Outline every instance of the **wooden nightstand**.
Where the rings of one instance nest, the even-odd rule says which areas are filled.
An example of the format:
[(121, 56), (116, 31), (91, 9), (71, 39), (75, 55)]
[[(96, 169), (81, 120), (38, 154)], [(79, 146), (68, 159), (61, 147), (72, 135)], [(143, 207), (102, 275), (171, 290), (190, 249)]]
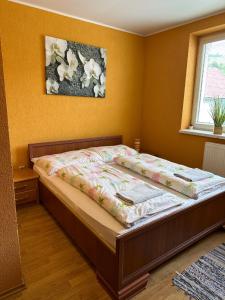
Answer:
[(26, 168), (22, 169), (14, 169), (13, 172), (14, 187), (16, 204), (17, 205), (34, 202), (39, 203), (39, 199), (38, 182), (39, 175), (29, 168)]

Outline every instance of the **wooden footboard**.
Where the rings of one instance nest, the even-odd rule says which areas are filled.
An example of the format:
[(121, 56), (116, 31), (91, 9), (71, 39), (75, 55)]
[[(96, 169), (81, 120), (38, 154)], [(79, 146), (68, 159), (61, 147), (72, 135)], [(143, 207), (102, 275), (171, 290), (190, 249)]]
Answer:
[(199, 203), (197, 202), (191, 206), (183, 209), (168, 216), (162, 218), (150, 224), (136, 230), (128, 233), (118, 238), (117, 243), (120, 256), (121, 264), (121, 284), (124, 286), (150, 271), (176, 254), (218, 228), (225, 224), (225, 193), (224, 193)]
[(52, 193), (40, 182), (40, 198), (41, 202), (54, 217), (64, 230), (81, 250), (93, 265), (96, 271), (97, 276), (111, 296), (115, 299), (127, 299), (144, 289), (147, 283), (150, 271), (176, 254), (216, 229), (222, 226), (225, 222), (225, 193), (196, 204), (173, 213), (156, 221), (118, 237), (116, 241), (116, 251), (114, 252), (88, 228)]

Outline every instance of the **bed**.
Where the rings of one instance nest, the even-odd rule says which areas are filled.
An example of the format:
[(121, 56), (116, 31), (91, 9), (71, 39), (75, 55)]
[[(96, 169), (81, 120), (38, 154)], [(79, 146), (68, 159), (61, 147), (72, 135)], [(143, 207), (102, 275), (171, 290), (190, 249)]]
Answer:
[[(57, 221), (60, 225), (91, 262), (96, 271), (96, 275), (103, 285), (114, 299), (126, 299), (136, 294), (145, 288), (149, 277), (149, 272), (156, 267), (187, 247), (221, 226), (225, 223), (225, 191), (223, 190), (208, 195), (201, 199), (188, 201), (186, 197), (182, 196), (184, 200), (184, 205), (169, 210), (151, 217), (136, 225), (129, 229), (125, 229), (106, 212), (99, 211), (99, 209), (94, 210), (95, 203), (91, 200), (91, 207), (85, 209), (85, 204), (89, 200), (84, 198), (76, 208), (71, 208), (68, 201), (63, 201), (63, 197), (60, 193), (59, 182), (61, 178), (48, 180), (41, 172), (40, 170), (36, 170), (40, 175), (39, 189), (41, 202)], [(28, 145), (30, 162), (33, 158), (49, 154), (53, 154), (92, 147), (122, 144), (122, 136), (105, 137), (84, 139), (65, 141), (40, 143)], [(77, 200), (81, 195), (75, 194), (73, 186), (69, 192), (67, 188), (68, 198), (70, 193), (73, 193), (72, 197), (77, 197)], [(88, 209), (92, 213), (88, 213)]]

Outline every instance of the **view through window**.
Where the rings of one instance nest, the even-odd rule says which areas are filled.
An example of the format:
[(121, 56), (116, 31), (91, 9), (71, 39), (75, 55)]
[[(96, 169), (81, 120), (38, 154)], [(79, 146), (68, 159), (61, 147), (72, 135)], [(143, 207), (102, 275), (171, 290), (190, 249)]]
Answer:
[(200, 58), (198, 70), (198, 75), (199, 81), (197, 85), (196, 98), (197, 105), (195, 107), (195, 117), (194, 124), (201, 124), (212, 125), (213, 123), (209, 113), (209, 108), (210, 102), (214, 99), (219, 97), (225, 104), (225, 34), (224, 38), (219, 40), (214, 40), (210, 42), (203, 42), (200, 45)]

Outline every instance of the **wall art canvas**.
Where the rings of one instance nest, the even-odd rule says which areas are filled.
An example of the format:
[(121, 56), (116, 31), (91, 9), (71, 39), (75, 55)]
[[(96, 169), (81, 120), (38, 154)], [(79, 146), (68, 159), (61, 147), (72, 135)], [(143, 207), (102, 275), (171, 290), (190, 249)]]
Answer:
[(105, 98), (106, 82), (106, 49), (65, 40), (47, 36), (45, 38), (46, 62), (46, 90), (47, 94), (90, 97), (101, 98)]

